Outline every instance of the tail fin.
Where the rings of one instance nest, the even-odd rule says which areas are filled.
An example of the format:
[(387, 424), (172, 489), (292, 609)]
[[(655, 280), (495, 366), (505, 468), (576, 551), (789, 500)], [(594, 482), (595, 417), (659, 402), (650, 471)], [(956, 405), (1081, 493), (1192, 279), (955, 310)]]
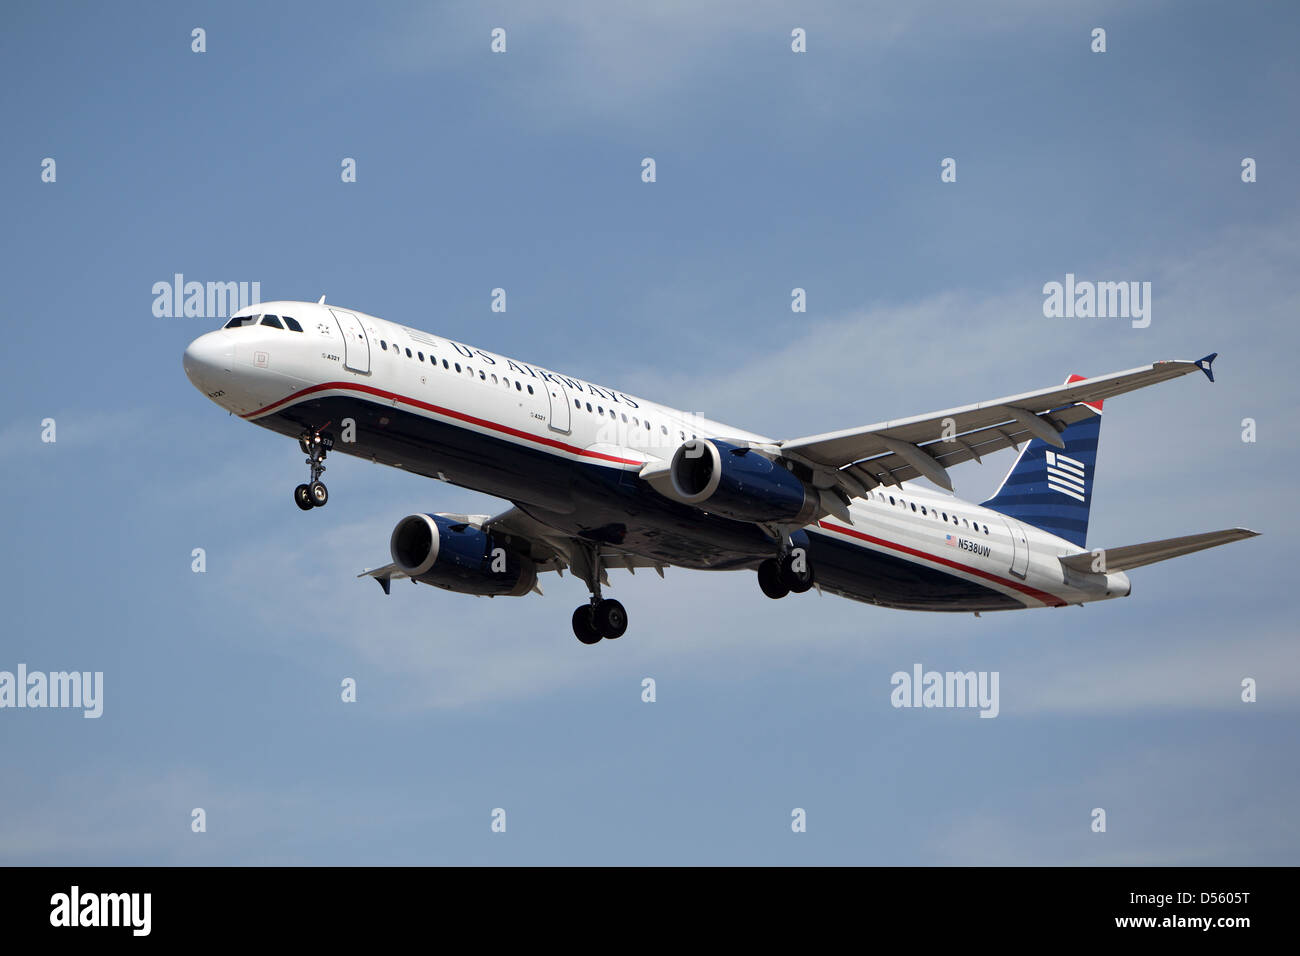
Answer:
[[(1087, 403), (1093, 414), (1066, 427), (1059, 435), (1066, 445), (1059, 450), (1037, 438), (1029, 440), (992, 499), (982, 502), (984, 506), (1065, 539), (1081, 548), (1085, 546), (1095, 472), (1101, 418), (1102, 402)], [(1072, 375), (1066, 383), (1082, 380), (1084, 376)]]

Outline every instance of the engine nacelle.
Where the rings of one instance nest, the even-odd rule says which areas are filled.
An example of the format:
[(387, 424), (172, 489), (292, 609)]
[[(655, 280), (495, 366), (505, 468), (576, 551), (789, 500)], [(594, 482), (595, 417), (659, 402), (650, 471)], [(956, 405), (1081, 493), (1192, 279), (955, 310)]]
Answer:
[(714, 439), (694, 439), (684, 443), (674, 454), (669, 471), (669, 487), (662, 490), (674, 499), (732, 519), (751, 522), (783, 522), (805, 524), (813, 521), (821, 514), (818, 491), (784, 467), (757, 452)]
[(390, 552), (394, 563), (404, 572), (419, 582), (462, 593), (490, 596), (520, 596), (529, 592), (537, 582), (536, 567), (532, 561), (501, 546), (491, 535), (474, 526), (431, 514), (413, 514), (399, 521), (390, 537)]

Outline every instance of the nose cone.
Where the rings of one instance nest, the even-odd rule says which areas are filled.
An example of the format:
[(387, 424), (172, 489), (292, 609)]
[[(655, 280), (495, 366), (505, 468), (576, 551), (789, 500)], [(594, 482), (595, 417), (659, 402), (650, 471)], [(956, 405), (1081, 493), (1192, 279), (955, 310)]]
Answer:
[(183, 365), (186, 375), (195, 387), (206, 394), (220, 387), (221, 381), (228, 376), (231, 368), (232, 350), (229, 337), (219, 331), (208, 333), (196, 339), (186, 348), (183, 358)]

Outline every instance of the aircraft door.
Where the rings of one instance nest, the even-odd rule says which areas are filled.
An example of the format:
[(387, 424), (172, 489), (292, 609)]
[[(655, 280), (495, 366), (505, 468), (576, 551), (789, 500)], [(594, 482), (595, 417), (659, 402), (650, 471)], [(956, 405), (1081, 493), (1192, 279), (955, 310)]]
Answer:
[(571, 430), (571, 415), (570, 400), (567, 390), (563, 384), (547, 379), (547, 391), (550, 408), (549, 427), (553, 430), (567, 435)]
[(1011, 573), (1023, 579), (1027, 574), (1029, 551), (1026, 533), (1020, 522), (1014, 519), (1004, 518), (1003, 520), (1010, 536), (1012, 550)]
[(330, 310), (339, 326), (345, 344), (344, 367), (357, 372), (370, 373), (370, 349), (367, 336), (360, 320), (352, 313), (331, 308)]

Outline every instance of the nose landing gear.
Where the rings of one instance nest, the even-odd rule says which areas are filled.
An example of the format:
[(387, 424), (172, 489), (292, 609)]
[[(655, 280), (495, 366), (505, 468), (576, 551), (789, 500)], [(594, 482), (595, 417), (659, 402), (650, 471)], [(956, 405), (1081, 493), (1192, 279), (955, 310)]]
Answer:
[(307, 456), (306, 462), (310, 467), (311, 477), (309, 483), (299, 484), (294, 491), (294, 500), (298, 507), (305, 511), (317, 507), (323, 507), (328, 501), (328, 489), (319, 479), (326, 469), (323, 463), (327, 453), (327, 442), (319, 430), (305, 433), (299, 437), (300, 447)]

